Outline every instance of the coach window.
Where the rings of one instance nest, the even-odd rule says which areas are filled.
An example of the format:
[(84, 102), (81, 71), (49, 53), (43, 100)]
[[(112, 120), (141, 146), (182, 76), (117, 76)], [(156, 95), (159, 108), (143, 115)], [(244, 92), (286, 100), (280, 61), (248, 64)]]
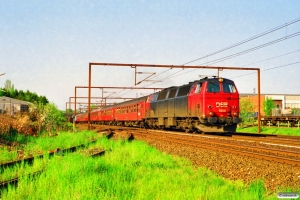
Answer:
[(220, 87), (219, 83), (213, 83), (209, 82), (207, 88), (207, 92), (220, 92)]
[(234, 85), (232, 84), (227, 83), (223, 83), (223, 92), (230, 93), (235, 93), (236, 91), (236, 89)]

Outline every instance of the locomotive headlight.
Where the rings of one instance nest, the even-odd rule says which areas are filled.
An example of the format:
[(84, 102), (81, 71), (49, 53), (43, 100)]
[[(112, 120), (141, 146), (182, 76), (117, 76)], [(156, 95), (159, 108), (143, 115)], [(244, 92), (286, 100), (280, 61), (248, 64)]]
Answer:
[(215, 114), (213, 112), (209, 112), (209, 115), (212, 116)]
[(219, 82), (223, 82), (223, 78), (219, 78)]
[(233, 112), (233, 116), (236, 117), (238, 116), (238, 113), (237, 112)]

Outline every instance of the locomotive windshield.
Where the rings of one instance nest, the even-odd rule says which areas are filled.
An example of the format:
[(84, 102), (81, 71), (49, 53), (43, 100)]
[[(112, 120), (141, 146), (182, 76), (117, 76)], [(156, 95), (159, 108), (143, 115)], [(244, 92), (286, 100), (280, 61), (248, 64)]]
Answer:
[(220, 87), (219, 83), (213, 83), (209, 82), (207, 88), (207, 92), (220, 92)]
[(232, 84), (227, 83), (223, 83), (223, 91), (227, 93), (235, 93), (236, 91), (236, 89), (234, 85)]

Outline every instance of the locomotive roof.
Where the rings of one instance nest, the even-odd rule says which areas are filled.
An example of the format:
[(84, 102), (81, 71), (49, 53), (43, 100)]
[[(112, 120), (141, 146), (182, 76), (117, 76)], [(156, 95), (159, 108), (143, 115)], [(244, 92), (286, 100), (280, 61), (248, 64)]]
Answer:
[(222, 83), (223, 82), (228, 83), (233, 83), (233, 81), (229, 79), (219, 77), (219, 78), (217, 77), (211, 78), (207, 78), (208, 77), (198, 80), (193, 81), (195, 82), (189, 82), (191, 83), (195, 83), (200, 82), (200, 83), (208, 81), (209, 82), (220, 82), (219, 80), (220, 78), (223, 79)]
[[(164, 89), (158, 92), (155, 93), (159, 93), (163, 91), (177, 88), (193, 84), (194, 83), (200, 83), (198, 82), (202, 83), (207, 81), (212, 82), (219, 82), (219, 78), (215, 77), (211, 78), (205, 77), (205, 78), (197, 80), (190, 82), (187, 84), (182, 85), (178, 86), (172, 86)], [(233, 81), (229, 79), (223, 78), (222, 77), (223, 81), (223, 82), (228, 83), (233, 83)]]

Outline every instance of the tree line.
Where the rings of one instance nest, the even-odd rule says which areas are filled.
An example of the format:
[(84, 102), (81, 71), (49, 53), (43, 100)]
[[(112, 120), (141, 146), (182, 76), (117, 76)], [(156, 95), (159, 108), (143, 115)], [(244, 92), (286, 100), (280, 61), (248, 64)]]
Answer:
[(20, 90), (15, 89), (14, 86), (10, 80), (6, 80), (6, 81), (3, 88), (0, 88), (0, 96), (4, 96), (20, 100), (29, 102), (34, 103), (45, 105), (50, 102), (48, 100), (45, 96), (40, 96), (38, 95), (34, 92), (32, 92), (27, 89), (26, 91)]
[(14, 136), (18, 134), (32, 135), (36, 136), (44, 132), (49, 133), (54, 133), (58, 131), (67, 131), (72, 130), (72, 124), (68, 122), (63, 112), (59, 110), (57, 106), (53, 103), (49, 103), (48, 99), (44, 96), (40, 96), (35, 93), (28, 90), (25, 91), (16, 89), (10, 80), (6, 80), (4, 87), (0, 89), (0, 96), (5, 96), (33, 103), (29, 105), (29, 112), (21, 112), (14, 115), (0, 115), (0, 132), (0, 137), (4, 135), (9, 135), (9, 133), (16, 133)]

